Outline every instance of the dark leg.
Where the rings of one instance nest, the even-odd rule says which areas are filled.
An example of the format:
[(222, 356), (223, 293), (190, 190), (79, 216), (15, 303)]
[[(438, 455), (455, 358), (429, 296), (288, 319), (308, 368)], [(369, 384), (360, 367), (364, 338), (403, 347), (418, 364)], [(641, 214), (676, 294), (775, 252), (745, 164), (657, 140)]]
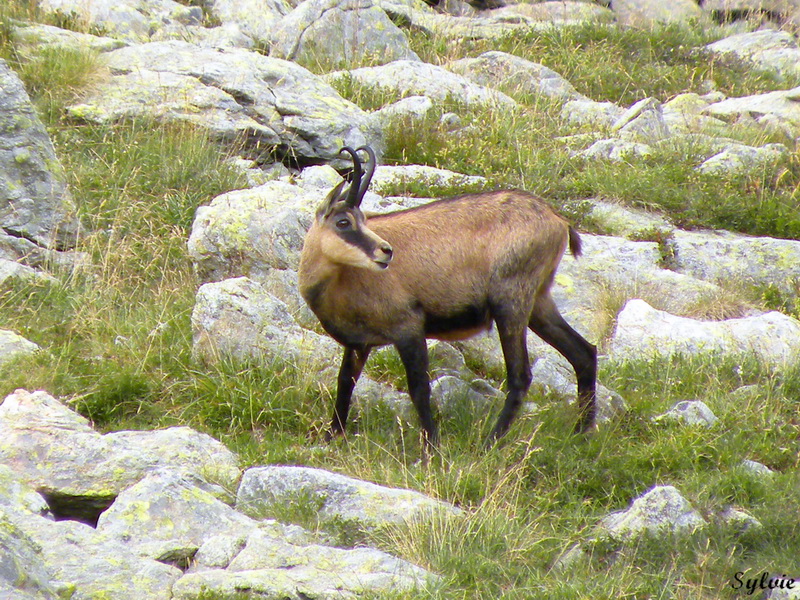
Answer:
[(495, 317), (505, 361), (507, 374), (507, 395), (505, 403), (494, 429), (485, 445), (490, 446), (507, 432), (517, 413), (522, 402), (526, 395), (531, 383), (531, 376), (530, 367), (526, 344), (526, 324), (513, 317), (511, 318), (499, 313)]
[(365, 364), (371, 349), (370, 345), (361, 347), (345, 347), (338, 378), (337, 396), (331, 426), (325, 437), (326, 441), (330, 441), (333, 437), (344, 434), (353, 390)]
[(430, 384), (428, 370), (428, 355), (425, 337), (420, 337), (397, 343), (396, 347), (406, 370), (409, 394), (417, 412), (425, 438), (426, 448), (430, 450), (435, 449), (438, 444), (438, 430), (433, 418), (430, 405)]
[(579, 421), (576, 427), (577, 432), (586, 432), (594, 425), (596, 409), (596, 390), (597, 352), (595, 347), (569, 326), (560, 314), (550, 295), (546, 292), (537, 298), (529, 325), (532, 331), (553, 347), (567, 359), (575, 370), (577, 381), (578, 407), (580, 412)]

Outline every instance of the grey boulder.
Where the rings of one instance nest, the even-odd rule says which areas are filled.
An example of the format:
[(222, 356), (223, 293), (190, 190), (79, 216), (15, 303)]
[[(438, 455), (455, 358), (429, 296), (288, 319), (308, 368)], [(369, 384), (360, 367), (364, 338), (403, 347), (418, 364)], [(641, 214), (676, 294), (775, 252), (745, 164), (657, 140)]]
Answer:
[(244, 49), (231, 48), (224, 51), (179, 41), (167, 41), (136, 45), (109, 52), (106, 57), (113, 75), (81, 103), (67, 108), (72, 117), (98, 123), (107, 123), (133, 117), (145, 117), (193, 123), (209, 130), (221, 139), (246, 139), (246, 151), (257, 157), (270, 150), (301, 163), (337, 158), (341, 145), (356, 147), (367, 144), (373, 146), (379, 154), (382, 147), (382, 135), (369, 115), (340, 96), (331, 87), (302, 67), (288, 61), (264, 56)]
[(18, 238), (23, 245), (49, 249), (68, 249), (74, 246), (79, 229), (74, 205), (66, 185), (65, 175), (44, 126), (40, 120), (20, 80), (4, 61), (0, 58), (0, 225), (5, 235)]
[(370, 0), (306, 0), (290, 13), (281, 19), (273, 29), (271, 55), (309, 65), (315, 62), (339, 68), (370, 62), (380, 64), (400, 59), (419, 60), (418, 56), (411, 50), (406, 34), (391, 21), (384, 10)]
[(386, 487), (320, 469), (290, 466), (254, 467), (245, 471), (237, 496), (236, 508), (255, 518), (268, 516), (278, 508), (293, 502), (310, 502), (316, 510), (321, 523), (342, 522), (351, 524), (363, 529), (371, 529), (387, 524), (405, 523), (432, 515), (441, 517), (462, 515), (462, 511), (449, 503), (439, 501), (412, 490)]

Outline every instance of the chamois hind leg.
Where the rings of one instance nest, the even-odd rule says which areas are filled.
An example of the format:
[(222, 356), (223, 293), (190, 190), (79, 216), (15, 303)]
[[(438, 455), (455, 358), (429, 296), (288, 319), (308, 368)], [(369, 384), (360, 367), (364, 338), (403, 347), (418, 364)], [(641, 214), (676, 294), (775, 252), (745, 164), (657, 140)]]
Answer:
[(354, 387), (362, 371), (371, 349), (370, 345), (358, 347), (345, 347), (343, 357), (338, 376), (337, 396), (331, 425), (329, 431), (325, 435), (326, 441), (330, 441), (333, 437), (344, 434)]
[(433, 417), (430, 404), (430, 383), (428, 371), (428, 354), (426, 341), (424, 337), (414, 337), (395, 344), (406, 371), (409, 395), (417, 412), (425, 440), (426, 450), (434, 450), (438, 444), (438, 429)]
[(537, 296), (529, 323), (530, 329), (565, 357), (576, 371), (578, 403), (580, 415), (576, 430), (580, 432), (586, 432), (594, 425), (596, 410), (596, 389), (597, 355), (596, 347), (587, 341), (571, 327), (562, 317), (550, 295), (548, 289)]
[(507, 396), (502, 410), (495, 427), (486, 442), (487, 448), (506, 433), (515, 417), (531, 383), (531, 372), (526, 343), (526, 323), (515, 315), (507, 315), (502, 313), (495, 315), (495, 321), (500, 339), (507, 371)]

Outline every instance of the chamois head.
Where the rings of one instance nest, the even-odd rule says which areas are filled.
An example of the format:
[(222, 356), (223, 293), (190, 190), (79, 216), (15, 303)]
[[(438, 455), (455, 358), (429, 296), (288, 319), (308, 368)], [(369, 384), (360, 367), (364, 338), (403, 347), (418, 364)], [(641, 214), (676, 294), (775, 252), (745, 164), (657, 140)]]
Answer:
[[(354, 165), (349, 186), (344, 180), (330, 192), (316, 213), (316, 225), (319, 229), (320, 249), (323, 255), (333, 263), (375, 270), (382, 270), (387, 268), (392, 257), (392, 247), (367, 227), (365, 216), (359, 207), (375, 171), (375, 155), (371, 148), (365, 146), (354, 150), (349, 147), (342, 148), (339, 153), (346, 152), (351, 155)], [(368, 156), (365, 174), (358, 156), (358, 151), (364, 151)]]

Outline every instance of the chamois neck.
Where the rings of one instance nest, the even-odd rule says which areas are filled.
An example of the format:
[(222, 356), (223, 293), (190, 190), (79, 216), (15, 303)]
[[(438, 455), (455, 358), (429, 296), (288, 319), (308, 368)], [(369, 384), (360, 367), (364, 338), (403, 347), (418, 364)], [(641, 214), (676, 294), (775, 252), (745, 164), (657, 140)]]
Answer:
[(305, 297), (308, 290), (314, 288), (320, 290), (336, 277), (342, 266), (330, 260), (322, 251), (319, 236), (313, 234), (317, 232), (309, 232), (304, 244), (298, 271), (298, 281), (301, 293)]

